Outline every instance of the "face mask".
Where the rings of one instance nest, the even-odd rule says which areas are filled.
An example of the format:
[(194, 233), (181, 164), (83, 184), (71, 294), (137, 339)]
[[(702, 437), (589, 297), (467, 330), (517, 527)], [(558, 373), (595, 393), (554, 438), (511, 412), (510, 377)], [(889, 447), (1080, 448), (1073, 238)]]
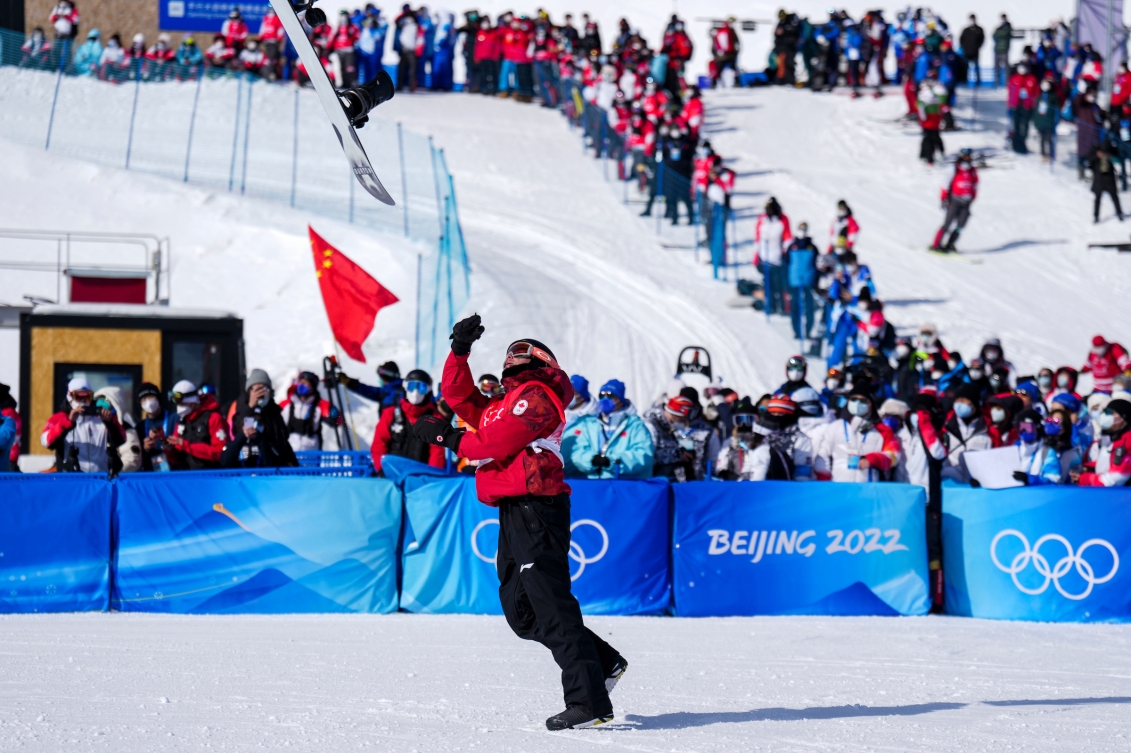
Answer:
[(311, 387), (305, 382), (300, 382), (296, 388), (296, 392), (299, 396), (304, 397), (310, 395), (312, 391)]
[(616, 406), (614, 400), (610, 398), (603, 398), (599, 400), (599, 408), (601, 413), (607, 415), (611, 414), (615, 412)]
[(847, 398), (843, 396), (837, 396), (837, 408), (844, 408), (847, 404)]
[(969, 371), (969, 375), (972, 380), (977, 381), (982, 379), (984, 375), (983, 371), (979, 369), (972, 369)]
[(673, 420), (669, 419), (669, 421), (673, 431), (676, 433), (681, 433), (687, 431), (688, 425), (685, 421), (681, 420)]
[(1045, 431), (1046, 435), (1051, 436), (1058, 436), (1061, 431), (1061, 426), (1058, 422), (1045, 422)]
[(839, 385), (838, 380), (832, 378), (826, 379), (826, 387), (830, 390), (835, 390)]
[(924, 345), (928, 346), (932, 345), (935, 341), (935, 335), (932, 333), (921, 333), (920, 338)]
[(411, 391), (406, 393), (406, 398), (412, 405), (421, 405), (425, 400), (427, 393), (421, 392)]
[(1038, 376), (1038, 382), (1039, 386), (1043, 389), (1047, 389), (1051, 385), (1052, 379), (1051, 375), (1045, 375)]
[(898, 358), (902, 359), (908, 357), (911, 351), (909, 346), (905, 345), (898, 345), (896, 348), (896, 353)]
[(848, 402), (848, 409), (849, 413), (855, 416), (862, 417), (868, 415), (870, 411), (870, 408), (867, 402), (860, 400), (852, 400)]
[(1035, 430), (1033, 431), (1019, 431), (1019, 437), (1023, 443), (1030, 443), (1034, 442), (1037, 438), (1037, 434)]
[(1106, 347), (1102, 346), (1100, 347), (1096, 347), (1092, 348), (1092, 353), (1096, 355), (1102, 356), (1106, 351)]
[(194, 406), (191, 404), (177, 404), (176, 409), (177, 415), (180, 417), (184, 417), (188, 415), (192, 410)]
[(845, 210), (839, 210), (838, 213), (838, 218), (840, 219), (844, 219), (848, 217), (848, 212)]
[(1068, 388), (1070, 380), (1067, 374), (1062, 374), (1057, 377), (1057, 386), (1064, 389)]
[(804, 375), (802, 370), (795, 369), (791, 369), (787, 371), (787, 376), (790, 381), (801, 381)]
[(160, 404), (158, 400), (154, 398), (147, 398), (141, 401), (141, 409), (147, 414), (154, 415), (160, 411)]
[(268, 403), (270, 398), (266, 395), (259, 399), (256, 403), (256, 407), (261, 408), (265, 407)]
[(987, 350), (985, 354), (985, 360), (991, 362), (995, 362), (999, 360), (1001, 355), (999, 351), (995, 350)]
[(1098, 423), (1100, 428), (1106, 431), (1111, 429), (1114, 424), (1114, 414), (1104, 413), (1099, 416)]
[(944, 375), (944, 373), (936, 370), (931, 372), (931, 378), (935, 381), (940, 380)]
[(964, 419), (968, 418), (973, 414), (974, 410), (973, 406), (966, 402), (954, 402), (954, 411), (957, 416)]
[(949, 360), (947, 365), (949, 370), (953, 370), (957, 368), (959, 366), (959, 362), (953, 360)]
[(991, 418), (994, 423), (1000, 423), (1005, 420), (1006, 415), (1005, 410), (1001, 408), (996, 407), (991, 409)]

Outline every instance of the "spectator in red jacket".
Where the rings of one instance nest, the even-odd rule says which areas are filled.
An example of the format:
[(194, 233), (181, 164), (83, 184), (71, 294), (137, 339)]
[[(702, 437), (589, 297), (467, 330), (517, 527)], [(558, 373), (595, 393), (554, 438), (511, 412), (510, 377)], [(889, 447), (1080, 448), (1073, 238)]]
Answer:
[(83, 377), (74, 377), (68, 384), (66, 409), (51, 416), (41, 436), (41, 443), (45, 448), (53, 450), (56, 456), (55, 471), (66, 472), (105, 473), (109, 471), (109, 451), (123, 444), (127, 438), (118, 417), (108, 404), (96, 405), (90, 383)]
[(1129, 72), (1127, 62), (1125, 61), (1120, 63), (1118, 70), (1113, 83), (1111, 98), (1111, 109), (1114, 110), (1121, 107), (1131, 101), (1131, 72)]
[(55, 32), (55, 38), (61, 40), (73, 40), (77, 36), (80, 19), (80, 15), (77, 9), (70, 0), (60, 0), (49, 17), (49, 22), (53, 25)]
[(476, 430), (463, 432), (440, 418), (422, 419), (414, 431), (420, 439), (445, 446), (463, 458), (487, 460), (476, 473), (476, 487), (480, 501), (499, 508), (499, 543), (496, 562), (500, 583), (500, 601), (509, 625), (521, 639), (536, 640), (550, 649), (561, 670), (566, 710), (546, 720), (550, 730), (605, 723), (613, 717), (608, 691), (622, 676), (626, 663), (616, 651), (584, 626), (579, 606), (570, 589), (569, 556), (570, 536), (570, 489), (564, 479), (561, 439), (565, 423), (564, 407), (574, 398), (570, 380), (547, 347), (533, 338), (515, 341), (508, 349), (502, 374), (505, 393), (489, 399), (478, 390), (467, 363), (472, 345), (485, 331), (477, 314), (456, 324), (452, 334), (453, 345), (444, 368), (443, 394), (455, 413)]
[(230, 11), (228, 19), (223, 24), (221, 28), (221, 34), (224, 38), (226, 45), (234, 50), (240, 49), (249, 35), (249, 30), (238, 8), (234, 8)]
[(1112, 394), (1114, 378), (1121, 373), (1131, 371), (1131, 357), (1120, 343), (1108, 343), (1102, 335), (1097, 335), (1093, 338), (1091, 351), (1081, 372), (1092, 374), (1094, 384), (1093, 391), (1108, 394)]
[(498, 40), (499, 31), (491, 26), (489, 18), (485, 15), (481, 20), (474, 41), (474, 61), (478, 69), (478, 74), (477, 86), (472, 90), (487, 95), (492, 95), (497, 92), (499, 68), (499, 60), (500, 52)]
[(1110, 402), (1100, 415), (1099, 422), (1102, 432), (1100, 438), (1090, 448), (1088, 465), (1093, 469), (1080, 474), (1078, 480), (1079, 486), (1125, 486), (1131, 479), (1131, 409), (1131, 403), (1125, 400), (1117, 399)]
[(271, 80), (278, 78), (280, 74), (278, 66), (280, 58), (280, 53), (285, 43), (285, 31), (279, 18), (272, 7), (268, 7), (261, 24), (258, 35), (263, 47), (263, 52), (268, 62), (267, 77)]
[(334, 32), (331, 41), (331, 49), (338, 54), (341, 73), (341, 87), (347, 87), (354, 86), (357, 70), (356, 66), (355, 47), (360, 37), (360, 30), (351, 20), (348, 10), (342, 8), (339, 15), (339, 23)]
[(170, 395), (178, 417), (175, 433), (166, 439), (166, 456), (173, 470), (198, 470), (221, 467), (220, 459), (225, 445), (229, 439), (229, 427), (221, 414), (215, 397), (210, 394), (200, 395), (195, 384), (187, 380), (181, 380), (175, 384)]
[(445, 448), (420, 440), (413, 431), (413, 427), (425, 416), (436, 417), (437, 411), (432, 392), (432, 378), (424, 371), (417, 369), (409, 372), (405, 378), (405, 395), (398, 404), (383, 409), (371, 445), (374, 468), (381, 471), (384, 455), (403, 457), (438, 468), (446, 467)]
[(1037, 79), (1029, 70), (1028, 66), (1023, 63), (1018, 65), (1015, 73), (1010, 77), (1007, 93), (1007, 107), (1012, 111), (1012, 145), (1015, 152), (1021, 154), (1028, 153), (1026, 142), (1033, 113), (1040, 95)]

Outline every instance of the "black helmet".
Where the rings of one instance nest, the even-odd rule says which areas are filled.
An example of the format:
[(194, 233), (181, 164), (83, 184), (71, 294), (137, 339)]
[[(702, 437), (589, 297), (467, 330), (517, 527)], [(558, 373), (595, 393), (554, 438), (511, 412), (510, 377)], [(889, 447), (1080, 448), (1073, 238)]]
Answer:
[(405, 382), (419, 381), (424, 383), (431, 387), (433, 383), (432, 377), (425, 371), (418, 369), (414, 369), (405, 376)]
[(388, 361), (378, 367), (377, 372), (378, 376), (385, 382), (395, 381), (400, 379), (400, 373), (398, 365), (392, 361)]

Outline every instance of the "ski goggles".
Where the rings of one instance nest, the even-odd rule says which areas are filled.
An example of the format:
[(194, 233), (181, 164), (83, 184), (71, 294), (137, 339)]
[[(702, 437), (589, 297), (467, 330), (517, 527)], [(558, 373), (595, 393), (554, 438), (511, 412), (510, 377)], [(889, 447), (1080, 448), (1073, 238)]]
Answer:
[(494, 392), (500, 388), (500, 384), (497, 380), (486, 379), (479, 382), (479, 389), (484, 392)]
[(405, 387), (408, 392), (424, 393), (432, 391), (429, 385), (422, 381), (414, 380), (406, 383)]
[(1036, 434), (1036, 424), (1032, 421), (1021, 421), (1017, 427), (1019, 432), (1027, 434)]
[(737, 414), (733, 416), (733, 421), (736, 426), (746, 428), (752, 428), (755, 423), (755, 414), (743, 414)]
[(788, 359), (787, 364), (787, 370), (794, 370), (792, 369), (802, 370), (806, 370), (806, 363), (804, 358), (799, 356), (793, 356)]
[(71, 392), (71, 398), (77, 402), (83, 402), (90, 403), (93, 399), (93, 394), (91, 391), (83, 390), (79, 390)]
[(524, 365), (528, 363), (534, 358), (541, 360), (554, 368), (559, 368), (557, 360), (543, 349), (522, 340), (511, 345), (508, 349), (504, 364), (504, 369), (517, 365)]
[(182, 402), (188, 399), (196, 398), (198, 395), (197, 389), (192, 391), (187, 391), (183, 392), (179, 391), (171, 391), (169, 394), (169, 398), (172, 402), (177, 403)]

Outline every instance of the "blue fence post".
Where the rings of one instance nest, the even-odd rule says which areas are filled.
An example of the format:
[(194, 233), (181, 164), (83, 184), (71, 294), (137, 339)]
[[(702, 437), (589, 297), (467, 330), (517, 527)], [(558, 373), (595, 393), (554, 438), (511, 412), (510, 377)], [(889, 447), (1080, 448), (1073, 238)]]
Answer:
[(299, 116), (300, 88), (295, 88), (294, 118), (293, 133), (292, 166), (290, 201), (290, 207), (295, 207), (297, 176), (297, 161), (299, 141), (298, 135), (299, 129)]
[(248, 93), (246, 109), (245, 128), (241, 176), (241, 195), (245, 193), (250, 133), (250, 125), (254, 77), (248, 74), (247, 78), (248, 82)]
[(125, 168), (129, 170), (132, 150), (132, 141), (135, 123), (138, 98), (139, 98), (141, 78), (141, 59), (135, 61), (135, 74), (136, 78), (135, 87), (135, 92), (131, 114), (125, 163)]
[(195, 118), (198, 107), (198, 103), (204, 77), (202, 68), (198, 73), (198, 85), (196, 89), (190, 118), (190, 124), (186, 148), (186, 153), (184, 175), (184, 182), (189, 181), (189, 172), (192, 144), (194, 132)]
[(229, 184), (228, 189), (231, 193), (234, 183), (234, 168), (235, 170), (238, 143), (240, 115), (242, 100), (242, 77), (237, 76), (237, 100), (235, 110), (235, 123), (233, 131), (233, 141), (229, 177)]
[(409, 196), (405, 163), (404, 145), (402, 124), (398, 122), (397, 127), (403, 197), (402, 199), (403, 211), (404, 231), (405, 237), (409, 237)]
[(60, 60), (56, 84), (53, 97), (45, 143), (45, 151), (50, 149), (49, 148), (53, 126), (53, 121), (60, 87), (66, 63), (70, 40), (69, 39), (64, 41), (64, 49), (62, 54)]

